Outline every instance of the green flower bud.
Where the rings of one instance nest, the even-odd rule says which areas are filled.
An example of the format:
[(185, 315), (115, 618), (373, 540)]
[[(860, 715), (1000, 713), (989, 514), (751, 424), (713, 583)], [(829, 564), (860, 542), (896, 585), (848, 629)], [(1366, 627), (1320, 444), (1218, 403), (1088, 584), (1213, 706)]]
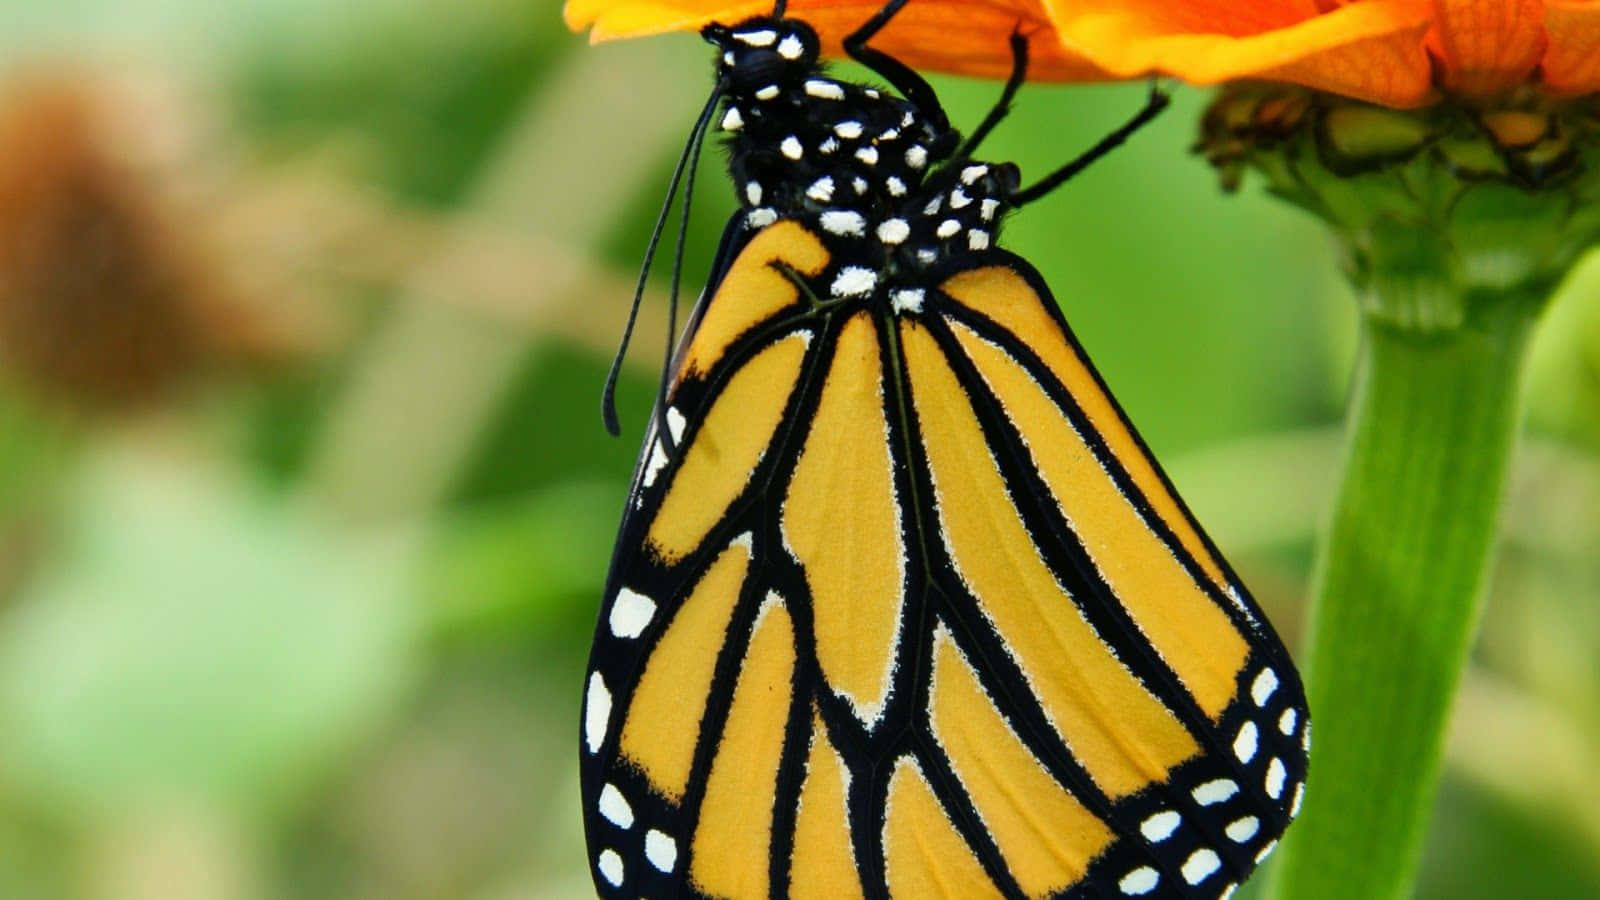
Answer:
[(1580, 254), (1600, 237), (1600, 103), (1593, 97), (1558, 101), (1527, 90), (1487, 108), (1446, 103), (1414, 110), (1398, 110), (1289, 86), (1238, 84), (1224, 89), (1206, 112), (1197, 149), (1218, 168), (1225, 189), (1236, 189), (1246, 169), (1260, 171), (1272, 191), (1330, 223), (1342, 247), (1345, 268), (1367, 312), (1392, 326), (1426, 332), (1458, 329), (1506, 302), (1543, 303)]

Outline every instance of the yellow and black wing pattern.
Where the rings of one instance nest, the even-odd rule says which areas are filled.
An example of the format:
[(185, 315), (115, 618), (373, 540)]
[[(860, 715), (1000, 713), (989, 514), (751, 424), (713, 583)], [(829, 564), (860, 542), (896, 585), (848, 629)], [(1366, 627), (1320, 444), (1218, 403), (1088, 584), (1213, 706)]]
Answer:
[[(1078, 346), (1039, 276), (1024, 260), (988, 245), (996, 209), (1017, 192), (1012, 171), (963, 161), (937, 168), (939, 126), (912, 121), (923, 109), (809, 72), (816, 109), (770, 117), (820, 168), (765, 170), (734, 147), (735, 177), (758, 179), (760, 192), (861, 178), (871, 193), (892, 179), (909, 182), (863, 213), (866, 228), (840, 227), (837, 206), (751, 200), (733, 225), (727, 262), (696, 314), (642, 452), (599, 619), (583, 701), (580, 756), (589, 860), (603, 897), (886, 898), (1226, 897), (1269, 852), (1300, 806), (1310, 733), (1295, 668), (1263, 616), (1188, 513)], [(761, 19), (713, 34), (738, 67), (744, 51), (815, 36), (793, 19)], [(758, 128), (760, 84), (728, 98), (743, 128)], [(899, 242), (874, 233), (902, 211), (907, 233)], [(845, 103), (855, 127), (838, 129), (826, 103)], [(782, 134), (759, 137), (786, 160)]]

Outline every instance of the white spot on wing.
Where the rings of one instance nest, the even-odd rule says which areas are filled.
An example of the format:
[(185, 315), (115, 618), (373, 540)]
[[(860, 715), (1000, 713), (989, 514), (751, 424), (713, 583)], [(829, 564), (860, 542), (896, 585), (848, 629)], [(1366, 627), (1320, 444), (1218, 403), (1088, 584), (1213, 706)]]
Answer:
[(971, 204), (972, 200), (962, 189), (956, 188), (950, 192), (950, 209), (961, 209)]
[(1259, 820), (1254, 816), (1245, 816), (1229, 823), (1224, 830), (1227, 837), (1236, 843), (1245, 843), (1255, 836), (1259, 830)]
[(745, 189), (745, 194), (747, 202), (752, 206), (758, 206), (762, 203), (763, 193), (762, 186), (757, 182), (752, 181), (746, 184)]
[(986, 231), (979, 229), (971, 229), (968, 235), (968, 248), (974, 251), (979, 251), (987, 249), (990, 245), (990, 235)]
[(1144, 820), (1140, 827), (1141, 834), (1148, 840), (1154, 843), (1162, 842), (1172, 835), (1181, 823), (1181, 816), (1178, 812), (1171, 810), (1164, 810), (1153, 814)]
[(1292, 736), (1294, 733), (1298, 724), (1298, 717), (1297, 710), (1291, 707), (1285, 710), (1279, 719), (1278, 726), (1281, 733), (1285, 736)]
[(927, 152), (925, 148), (919, 145), (914, 145), (907, 149), (905, 155), (905, 161), (908, 166), (915, 170), (919, 170), (926, 166), (928, 159)]
[(677, 849), (675, 840), (670, 836), (656, 829), (651, 829), (646, 834), (644, 844), (645, 853), (646, 857), (655, 868), (664, 873), (670, 873), (675, 865), (677, 857)]
[(1220, 778), (1199, 785), (1192, 792), (1193, 799), (1202, 806), (1208, 806), (1228, 800), (1238, 792), (1238, 785), (1230, 779)]
[(804, 45), (797, 36), (791, 34), (783, 38), (778, 44), (777, 51), (780, 56), (789, 60), (797, 60), (804, 54)]
[(863, 133), (863, 126), (861, 122), (853, 120), (841, 121), (834, 126), (834, 132), (839, 138), (847, 140), (853, 140), (861, 137)]
[(942, 239), (947, 239), (956, 235), (961, 229), (960, 223), (954, 219), (946, 219), (940, 224), (936, 230), (936, 235)]
[(907, 192), (907, 188), (903, 180), (896, 176), (889, 176), (885, 181), (886, 188), (891, 196), (897, 197), (904, 196)]
[(1258, 853), (1255, 859), (1256, 864), (1259, 865), (1267, 859), (1275, 849), (1278, 841), (1274, 840), (1265, 845)]
[(1269, 763), (1264, 782), (1264, 788), (1269, 797), (1276, 800), (1282, 796), (1286, 775), (1286, 770), (1279, 758), (1275, 757)]
[(631, 828), (634, 820), (633, 811), (619, 790), (612, 783), (607, 783), (602, 789), (597, 804), (598, 810), (604, 818), (621, 828), (626, 829)]
[(865, 228), (865, 219), (861, 214), (848, 210), (829, 210), (822, 213), (819, 218), (820, 225), (825, 230), (836, 235), (845, 236), (860, 236), (864, 234)]
[(830, 289), (834, 297), (856, 297), (868, 295), (876, 286), (877, 278), (876, 273), (869, 269), (857, 266), (846, 266), (839, 271)]
[(980, 216), (985, 221), (991, 221), (997, 211), (1000, 204), (998, 200), (991, 198), (986, 198), (980, 202)]
[(965, 184), (970, 186), (987, 174), (989, 170), (988, 165), (978, 164), (965, 167), (960, 174), (960, 180)]
[(779, 149), (783, 156), (791, 160), (796, 161), (800, 160), (803, 155), (803, 149), (801, 144), (797, 137), (791, 135), (786, 137), (781, 141)]
[(610, 629), (616, 637), (629, 639), (637, 638), (649, 624), (657, 608), (656, 603), (648, 597), (624, 586), (618, 591), (608, 615)]
[(1259, 707), (1264, 705), (1278, 686), (1279, 682), (1275, 673), (1270, 667), (1261, 671), (1253, 682), (1251, 689), (1251, 695), (1254, 702)]
[(668, 407), (666, 411), (666, 417), (668, 428), (674, 443), (681, 443), (686, 424), (686, 420), (682, 413), (675, 407)]
[(587, 688), (585, 711), (585, 742), (590, 753), (597, 753), (605, 739), (611, 710), (611, 695), (600, 673), (596, 671), (591, 673)]
[(1118, 883), (1118, 887), (1123, 894), (1133, 896), (1148, 894), (1158, 885), (1160, 876), (1154, 868), (1147, 866), (1142, 866), (1127, 873)]
[(624, 868), (622, 859), (616, 851), (611, 849), (605, 849), (599, 855), (597, 861), (597, 868), (604, 879), (614, 887), (619, 887), (624, 877)]
[(1256, 755), (1258, 740), (1258, 730), (1256, 724), (1252, 721), (1247, 721), (1240, 727), (1232, 747), (1236, 757), (1242, 763), (1248, 763)]
[(1296, 785), (1290, 806), (1289, 814), (1291, 818), (1297, 817), (1300, 811), (1303, 801), (1305, 784), (1302, 782)]
[(757, 90), (754, 95), (758, 100), (767, 101), (777, 98), (780, 93), (779, 87), (775, 85), (767, 85)]
[(855, 157), (866, 165), (875, 165), (879, 159), (879, 153), (875, 147), (868, 145), (860, 148), (855, 152)]
[(807, 197), (821, 203), (826, 203), (831, 201), (835, 189), (833, 179), (829, 176), (823, 176), (812, 183), (807, 190)]
[(642, 482), (645, 488), (652, 487), (660, 472), (667, 464), (669, 460), (660, 441), (652, 441), (650, 456), (645, 469)]
[(1186, 882), (1191, 885), (1197, 885), (1219, 869), (1221, 864), (1220, 859), (1214, 851), (1208, 848), (1202, 848), (1193, 852), (1182, 865), (1181, 872)]
[(737, 107), (729, 107), (726, 112), (721, 122), (721, 128), (726, 131), (732, 132), (742, 129), (744, 125), (742, 114)]
[(770, 208), (761, 208), (750, 211), (747, 215), (747, 222), (750, 227), (759, 229), (770, 225), (777, 221), (778, 217), (776, 211)]

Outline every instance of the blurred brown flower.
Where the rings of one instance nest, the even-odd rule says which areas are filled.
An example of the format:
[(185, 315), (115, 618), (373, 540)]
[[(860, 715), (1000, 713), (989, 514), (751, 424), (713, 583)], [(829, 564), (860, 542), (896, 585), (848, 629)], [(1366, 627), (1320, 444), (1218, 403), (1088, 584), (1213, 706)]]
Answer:
[(207, 224), (175, 215), (159, 184), (130, 160), (129, 149), (139, 142), (112, 112), (116, 105), (91, 80), (76, 75), (54, 74), (22, 77), (0, 95), (0, 367), (28, 386), (78, 409), (108, 411), (143, 407), (168, 397), (174, 388), (199, 373), (272, 361), (288, 349), (282, 333), (265, 316), (236, 297), (208, 245)]

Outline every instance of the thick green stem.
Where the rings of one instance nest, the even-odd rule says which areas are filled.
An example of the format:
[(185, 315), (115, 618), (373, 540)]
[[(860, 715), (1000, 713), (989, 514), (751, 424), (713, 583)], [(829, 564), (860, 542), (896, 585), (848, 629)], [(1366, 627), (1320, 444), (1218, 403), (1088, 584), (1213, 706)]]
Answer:
[(1364, 315), (1364, 353), (1351, 400), (1348, 438), (1337, 501), (1319, 560), (1304, 672), (1316, 735), (1304, 808), (1281, 850), (1270, 894), (1285, 900), (1409, 898), (1433, 801), (1448, 712), (1479, 621), (1511, 450), (1520, 420), (1522, 364), (1541, 298), (1499, 299), (1463, 305), (1474, 312), (1459, 328), (1425, 334)]

